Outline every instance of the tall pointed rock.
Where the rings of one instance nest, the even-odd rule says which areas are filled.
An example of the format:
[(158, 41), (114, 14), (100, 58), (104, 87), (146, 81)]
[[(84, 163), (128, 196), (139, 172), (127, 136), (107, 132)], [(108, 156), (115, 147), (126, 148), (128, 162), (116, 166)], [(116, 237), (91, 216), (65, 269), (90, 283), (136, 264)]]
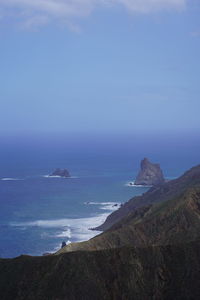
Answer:
[(147, 158), (144, 158), (141, 162), (141, 168), (138, 174), (134, 183), (136, 185), (157, 185), (165, 182), (164, 178), (163, 173), (161, 169), (159, 164), (154, 164), (150, 162)]

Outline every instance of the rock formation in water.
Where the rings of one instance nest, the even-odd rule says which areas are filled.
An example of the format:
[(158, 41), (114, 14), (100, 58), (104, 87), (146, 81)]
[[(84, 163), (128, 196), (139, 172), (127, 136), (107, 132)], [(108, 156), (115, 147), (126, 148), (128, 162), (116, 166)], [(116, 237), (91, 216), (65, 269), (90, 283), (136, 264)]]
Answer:
[(164, 183), (165, 180), (164, 179), (163, 173), (161, 169), (159, 164), (154, 164), (150, 162), (147, 158), (144, 158), (141, 162), (141, 169), (135, 180), (134, 184), (137, 185), (151, 186), (158, 185)]
[(57, 168), (54, 172), (49, 175), (50, 176), (55, 176), (64, 177), (65, 178), (70, 177), (70, 175), (67, 169), (63, 169)]

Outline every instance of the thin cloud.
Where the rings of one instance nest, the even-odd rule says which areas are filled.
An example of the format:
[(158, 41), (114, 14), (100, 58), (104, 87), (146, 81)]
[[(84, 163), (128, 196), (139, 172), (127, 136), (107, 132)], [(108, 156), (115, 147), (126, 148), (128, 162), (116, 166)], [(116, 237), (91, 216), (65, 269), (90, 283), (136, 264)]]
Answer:
[(45, 25), (53, 21), (65, 23), (72, 24), (73, 18), (82, 17), (90, 15), (93, 11), (99, 7), (107, 7), (111, 8), (113, 6), (120, 5), (125, 8), (129, 11), (133, 13), (141, 13), (145, 14), (152, 13), (165, 10), (183, 10), (186, 6), (186, 0), (0, 0), (0, 9), (2, 17), (11, 16), (17, 20), (27, 28)]
[(190, 33), (192, 37), (200, 37), (200, 30), (198, 31), (194, 31)]
[(133, 12), (138, 13), (149, 13), (156, 12), (164, 10), (181, 10), (185, 8), (186, 6), (186, 0), (118, 0), (118, 2), (119, 2), (125, 6), (128, 9)]
[(26, 30), (30, 30), (39, 28), (41, 26), (47, 25), (49, 23), (49, 19), (48, 16), (44, 15), (36, 15), (25, 19), (23, 23), (21, 23), (21, 28)]

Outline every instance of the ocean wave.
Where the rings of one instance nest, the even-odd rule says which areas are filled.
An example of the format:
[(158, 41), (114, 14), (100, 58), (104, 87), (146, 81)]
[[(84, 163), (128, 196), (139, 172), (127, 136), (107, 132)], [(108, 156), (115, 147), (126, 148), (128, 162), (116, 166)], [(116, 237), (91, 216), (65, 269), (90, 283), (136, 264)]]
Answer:
[[(42, 239), (62, 239), (62, 241), (66, 241), (67, 244), (73, 242), (79, 242), (86, 241), (94, 237), (100, 233), (100, 231), (90, 229), (95, 228), (102, 224), (103, 224), (110, 212), (119, 208), (120, 203), (112, 202), (104, 202), (100, 203), (94, 202), (90, 202), (91, 205), (100, 205), (101, 210), (107, 210), (107, 212), (93, 216), (85, 218), (74, 218), (76, 219), (65, 218), (49, 220), (36, 220), (28, 222), (13, 222), (9, 224), (17, 229), (25, 228), (27, 229), (31, 227), (37, 227), (41, 228), (41, 235), (40, 235)], [(61, 247), (61, 243), (59, 241), (59, 245), (55, 246), (51, 251), (44, 251), (51, 253), (58, 251)]]
[(55, 237), (59, 237), (58, 238), (60, 237), (65, 238), (71, 238), (71, 232), (70, 228), (66, 228), (68, 229), (64, 230), (61, 232), (55, 235)]
[(9, 224), (17, 228), (26, 227), (36, 227), (57, 229), (61, 231), (60, 233), (56, 233), (52, 236), (50, 237), (57, 237), (67, 238), (71, 240), (73, 242), (78, 242), (85, 241), (99, 234), (99, 231), (94, 231), (90, 228), (94, 228), (100, 225), (104, 222), (108, 215), (108, 213), (104, 213), (100, 215), (87, 218), (70, 219), (68, 218), (64, 219), (50, 220), (37, 220), (30, 222), (13, 222)]
[(90, 205), (98, 205), (100, 209), (105, 210), (113, 211), (117, 209), (121, 206), (121, 203), (115, 202), (86, 202), (83, 204)]
[[(71, 232), (70, 228), (68, 228), (61, 231), (58, 231), (54, 234), (48, 233), (50, 232), (43, 231), (40, 235), (42, 239), (57, 238), (69, 238), (67, 239), (71, 238)], [(28, 229), (26, 228), (28, 227), (20, 227), (18, 226), (19, 229), (24, 228)]]

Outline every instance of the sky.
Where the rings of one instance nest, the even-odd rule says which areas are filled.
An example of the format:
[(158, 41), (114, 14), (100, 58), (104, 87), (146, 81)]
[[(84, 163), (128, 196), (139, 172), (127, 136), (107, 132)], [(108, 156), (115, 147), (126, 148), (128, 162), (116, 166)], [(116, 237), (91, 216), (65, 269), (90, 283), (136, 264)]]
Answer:
[(199, 116), (200, 104), (200, 0), (194, 0), (7, 0), (0, 0), (0, 134), (34, 134), (41, 133), (98, 134), (157, 133), (169, 134), (175, 132), (185, 133), (200, 132), (200, 120)]

